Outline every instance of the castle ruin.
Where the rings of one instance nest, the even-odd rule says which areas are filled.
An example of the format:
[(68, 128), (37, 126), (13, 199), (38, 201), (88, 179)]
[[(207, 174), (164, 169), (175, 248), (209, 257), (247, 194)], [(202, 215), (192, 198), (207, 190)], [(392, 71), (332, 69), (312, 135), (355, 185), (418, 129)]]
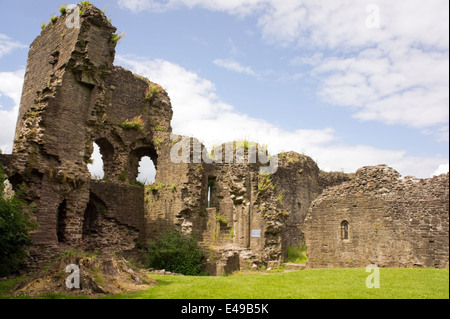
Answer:
[[(31, 248), (31, 263), (36, 265), (53, 255), (75, 247), (104, 252), (136, 253), (142, 244), (169, 228), (196, 235), (200, 244), (209, 250), (208, 272), (215, 274), (266, 265), (272, 267), (282, 264), (287, 247), (307, 243), (310, 267), (364, 267), (372, 263), (392, 267), (448, 267), (449, 174), (425, 180), (402, 178), (394, 169), (384, 166), (362, 168), (354, 175), (322, 172), (311, 158), (293, 152), (278, 154), (278, 168), (274, 174), (261, 174), (260, 167), (248, 159), (254, 154), (264, 154), (259, 145), (244, 143), (225, 144), (215, 150), (215, 161), (195, 161), (194, 151), (187, 154), (190, 161), (175, 163), (171, 156), (175, 145), (187, 140), (191, 151), (198, 145), (205, 152), (203, 145), (193, 138), (179, 137), (173, 134), (171, 124), (173, 112), (168, 94), (156, 84), (123, 68), (114, 66), (116, 30), (101, 11), (89, 4), (81, 12), (79, 28), (68, 28), (64, 14), (45, 28), (32, 44), (30, 48), (12, 155), (0, 155), (9, 180), (16, 190), (26, 184), (24, 199), (35, 207), (33, 215), (40, 225), (33, 235), (34, 244)], [(142, 187), (136, 183), (140, 160), (147, 156), (151, 158), (157, 170), (156, 183), (151, 187)], [(100, 148), (104, 165), (104, 179), (93, 180), (88, 168), (95, 142)], [(136, 128), (119, 125), (136, 118), (142, 126)], [(232, 161), (227, 161), (225, 150), (231, 150)], [(153, 94), (149, 94), (152, 87), (158, 88)], [(244, 161), (237, 160), (239, 153)]]

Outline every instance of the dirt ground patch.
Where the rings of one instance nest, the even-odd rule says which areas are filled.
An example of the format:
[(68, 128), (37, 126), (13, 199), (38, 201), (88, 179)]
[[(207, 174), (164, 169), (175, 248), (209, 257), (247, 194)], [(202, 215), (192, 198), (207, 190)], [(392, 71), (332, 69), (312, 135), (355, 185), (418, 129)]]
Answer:
[(148, 272), (131, 266), (126, 260), (120, 257), (61, 257), (51, 262), (47, 268), (39, 273), (34, 275), (32, 279), (21, 283), (16, 286), (12, 295), (17, 296), (24, 295), (32, 297), (44, 296), (50, 294), (58, 294), (81, 295), (94, 297), (129, 292), (141, 291), (157, 285), (156, 281), (148, 276)]

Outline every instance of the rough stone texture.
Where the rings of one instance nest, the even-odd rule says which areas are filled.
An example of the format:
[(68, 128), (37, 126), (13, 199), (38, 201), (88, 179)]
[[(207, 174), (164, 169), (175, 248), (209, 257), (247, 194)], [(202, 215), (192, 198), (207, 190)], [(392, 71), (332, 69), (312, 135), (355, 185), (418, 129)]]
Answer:
[[(405, 266), (448, 267), (448, 175), (428, 180), (404, 179), (388, 167), (363, 168), (355, 175), (321, 171), (310, 157), (291, 152), (278, 155), (278, 170), (272, 175), (261, 175), (261, 164), (267, 156), (265, 149), (254, 143), (237, 142), (220, 145), (209, 152), (197, 139), (172, 135), (171, 121), (173, 113), (168, 95), (162, 88), (153, 98), (146, 97), (147, 88), (156, 84), (123, 68), (114, 66), (115, 46), (111, 38), (116, 30), (99, 9), (84, 5), (79, 28), (67, 28), (64, 14), (54, 24), (47, 26), (31, 45), (15, 137), (13, 154), (0, 156), (9, 180), (15, 189), (26, 184), (24, 199), (35, 206), (34, 217), (41, 225), (33, 235), (34, 242), (29, 263), (35, 265), (51, 256), (76, 247), (108, 253), (132, 251), (172, 227), (186, 234), (193, 233), (209, 255), (208, 272), (214, 274), (229, 273), (239, 269), (255, 269), (262, 265), (272, 268), (282, 263), (288, 246), (307, 244), (311, 267), (365, 266), (371, 263), (387, 266)], [(136, 183), (140, 160), (146, 156), (151, 158), (157, 170), (156, 183), (145, 188)], [(92, 181), (88, 167), (94, 143), (98, 144), (102, 156), (105, 176), (102, 181)], [(340, 226), (343, 220), (349, 221), (349, 240), (340, 240)], [(138, 117), (143, 120), (141, 129), (124, 128), (123, 123)]]
[[(308, 267), (363, 267), (374, 264), (384, 267), (433, 267), (448, 268), (449, 252), (449, 174), (423, 180), (410, 177), (403, 178), (393, 169), (386, 166), (363, 167), (358, 171), (352, 180), (339, 186), (329, 188), (313, 203), (305, 224), (306, 241), (308, 248)], [(348, 222), (348, 239), (342, 239), (341, 224), (344, 220)]]
[[(31, 253), (38, 260), (46, 257), (49, 251), (53, 252), (82, 244), (86, 234), (85, 212), (96, 205), (92, 204), (91, 177), (87, 167), (95, 141), (99, 146), (104, 161), (105, 181), (116, 184), (129, 185), (137, 179), (139, 159), (148, 155), (157, 163), (159, 146), (170, 139), (172, 111), (167, 92), (162, 90), (151, 100), (145, 99), (146, 91), (151, 82), (119, 67), (114, 67), (115, 44), (111, 40), (115, 29), (100, 10), (91, 5), (83, 7), (84, 13), (80, 19), (80, 28), (68, 28), (65, 23), (66, 15), (61, 16), (54, 24), (47, 26), (31, 45), (29, 55), (12, 156), (1, 156), (9, 178), (15, 189), (24, 182), (27, 186), (25, 199), (36, 206), (35, 217), (41, 226), (33, 236), (35, 243)], [(121, 225), (138, 230), (143, 218), (143, 195), (133, 196), (130, 192), (121, 194), (107, 193), (118, 189), (113, 187), (103, 190), (93, 186), (99, 198), (104, 200), (107, 210), (105, 215)], [(143, 130), (125, 129), (117, 125), (141, 115), (143, 122)], [(109, 234), (113, 234), (112, 225), (99, 224)], [(101, 239), (111, 245), (118, 240)], [(137, 207), (130, 203), (139, 198)], [(138, 208), (130, 214), (127, 210)], [(136, 216), (132, 222), (129, 216)], [(125, 200), (121, 205), (117, 200)], [(139, 218), (134, 214), (142, 214)]]
[[(285, 221), (288, 215), (282, 204), (277, 199), (275, 188), (262, 191), (258, 188), (262, 178), (259, 172), (260, 166), (248, 162), (249, 149), (235, 143), (230, 143), (217, 147), (209, 161), (194, 160), (194, 144), (207, 152), (196, 139), (184, 138), (191, 162), (176, 164), (166, 157), (163, 161), (164, 171), (160, 174), (160, 167), (152, 190), (147, 188), (146, 197), (146, 209), (147, 233), (149, 237), (156, 236), (166, 228), (173, 226), (185, 233), (194, 233), (202, 246), (209, 249), (214, 264), (207, 267), (209, 272), (213, 274), (235, 270), (236, 265), (248, 266), (264, 264), (270, 261), (282, 262), (282, 238)], [(225, 159), (226, 149), (233, 150), (227, 164)], [(252, 230), (258, 230), (262, 233), (259, 238), (252, 236)], [(172, 144), (183, 143), (181, 137), (174, 139)], [(237, 163), (237, 154), (243, 154), (242, 163)], [(216, 258), (218, 253), (222, 258)], [(231, 262), (235, 266), (228, 266)], [(209, 184), (213, 181), (214, 185)]]
[(305, 243), (304, 235), (301, 231), (300, 227), (304, 221), (311, 203), (315, 200), (322, 190), (319, 184), (319, 169), (316, 163), (309, 157), (292, 152), (279, 154), (279, 167), (277, 171), (273, 176), (273, 181), (276, 186), (277, 191), (276, 195), (277, 205), (282, 206), (285, 213), (289, 216), (286, 222), (283, 232), (283, 243), (282, 252), (285, 252), (287, 246), (299, 246)]

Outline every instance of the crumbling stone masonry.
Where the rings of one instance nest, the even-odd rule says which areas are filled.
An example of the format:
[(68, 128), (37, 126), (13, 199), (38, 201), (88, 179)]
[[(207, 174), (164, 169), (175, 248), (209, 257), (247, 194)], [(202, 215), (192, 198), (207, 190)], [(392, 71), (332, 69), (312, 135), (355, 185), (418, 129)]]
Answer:
[(364, 167), (357, 172), (353, 179), (338, 186), (328, 188), (313, 202), (304, 225), (306, 241), (308, 246), (309, 266), (325, 268), (332, 267), (364, 267), (374, 264), (384, 267), (431, 267), (448, 268), (449, 256), (449, 174), (423, 180), (410, 177), (401, 178), (398, 172), (386, 166)]
[[(31, 45), (28, 60), (12, 155), (3, 158), (10, 181), (16, 188), (24, 182), (27, 186), (25, 199), (36, 206), (35, 216), (40, 225), (34, 236), (33, 256), (38, 259), (47, 257), (51, 254), (83, 243), (92, 234), (96, 233), (95, 226), (101, 224), (104, 231), (106, 219), (111, 227), (115, 225), (125, 233), (134, 232), (134, 236), (125, 236), (119, 241), (108, 236), (100, 239), (98, 249), (114, 245), (120, 250), (122, 242), (137, 236), (142, 229), (143, 221), (143, 190), (128, 183), (137, 179), (139, 158), (149, 156), (157, 163), (159, 147), (155, 142), (169, 140), (172, 111), (168, 95), (161, 89), (153, 99), (146, 99), (146, 92), (151, 83), (147, 80), (119, 67), (113, 65), (115, 53), (114, 28), (101, 11), (92, 6), (85, 6), (81, 12), (80, 27), (67, 28), (65, 13), (55, 22), (47, 26)], [(100, 146), (104, 164), (105, 178), (103, 182), (92, 182), (87, 165), (91, 157), (94, 141)], [(117, 125), (139, 116), (142, 118), (142, 127), (138, 129), (128, 129)], [(110, 230), (109, 234), (122, 232)], [(131, 243), (124, 243), (128, 249)]]
[[(384, 266), (405, 266), (448, 267), (448, 174), (428, 180), (403, 179), (389, 167), (362, 168), (354, 177), (346, 174), (322, 172), (311, 158), (291, 152), (277, 155), (278, 170), (270, 175), (261, 174), (259, 162), (249, 160), (267, 156), (266, 151), (258, 145), (247, 142), (229, 143), (216, 147), (211, 154), (195, 138), (172, 135), (171, 121), (173, 113), (168, 94), (158, 85), (113, 64), (117, 41), (116, 30), (101, 11), (91, 5), (80, 7), (80, 28), (67, 26), (68, 12), (46, 27), (31, 45), (29, 55), (12, 155), (0, 155), (10, 182), (16, 190), (26, 184), (24, 199), (35, 207), (33, 215), (41, 226), (33, 235), (30, 264), (34, 266), (54, 255), (74, 247), (106, 253), (121, 252), (136, 252), (150, 238), (154, 238), (169, 228), (196, 235), (199, 242), (209, 254), (208, 273), (220, 275), (245, 268), (274, 267), (283, 263), (287, 246), (307, 244), (310, 267), (359, 267), (374, 263)], [(136, 181), (140, 160), (146, 156), (151, 158), (157, 170), (156, 183), (142, 188)], [(88, 167), (93, 151), (93, 142), (100, 147), (104, 165), (104, 178), (100, 181), (91, 179)], [(198, 158), (196, 148), (208, 156), (206, 161)], [(187, 146), (187, 153), (177, 149), (180, 145)], [(185, 161), (174, 161), (174, 156), (185, 157)]]

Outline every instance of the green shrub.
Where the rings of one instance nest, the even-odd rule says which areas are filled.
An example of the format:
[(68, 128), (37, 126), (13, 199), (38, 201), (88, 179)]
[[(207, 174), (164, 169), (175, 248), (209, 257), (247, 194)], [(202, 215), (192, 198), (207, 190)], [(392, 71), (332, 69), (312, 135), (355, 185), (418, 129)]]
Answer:
[(125, 36), (125, 33), (123, 33), (119, 35), (117, 34), (112, 34), (111, 38), (111, 42), (115, 47), (121, 39)]
[(37, 224), (31, 222), (28, 215), (25, 211), (26, 207), (26, 203), (20, 200), (15, 193), (10, 197), (6, 196), (5, 191), (5, 183), (6, 177), (0, 164), (0, 277), (12, 274), (17, 273), (21, 263), (27, 256), (26, 249), (32, 242), (29, 232), (37, 228)]
[(259, 177), (260, 177), (259, 180), (258, 187), (259, 191), (263, 192), (267, 190), (268, 189), (274, 190), (275, 188), (275, 187), (272, 183), (271, 176), (269, 175), (260, 174)]
[(117, 125), (124, 129), (129, 130), (133, 130), (142, 131), (144, 128), (144, 120), (142, 119), (142, 115), (138, 116), (136, 116), (136, 117), (130, 120), (127, 120), (121, 123), (117, 123), (119, 124)]
[(304, 244), (299, 246), (289, 246), (287, 247), (287, 251), (286, 262), (295, 263), (305, 263), (308, 259), (306, 252), (307, 248)]
[(162, 87), (159, 85), (155, 83), (153, 83), (146, 89), (145, 96), (145, 100), (147, 101), (151, 101), (155, 96), (163, 91)]
[(127, 180), (127, 173), (126, 171), (122, 171), (118, 176), (119, 181), (124, 182)]
[(228, 224), (228, 220), (223, 216), (219, 214), (217, 214), (216, 217), (216, 221), (222, 224)]
[(161, 183), (154, 183), (150, 185), (146, 186), (146, 191), (149, 195), (150, 192), (156, 192), (165, 188), (165, 184)]
[(184, 235), (174, 230), (169, 230), (162, 234), (155, 240), (148, 241), (147, 266), (149, 268), (159, 269), (190, 276), (204, 275), (203, 267), (203, 263), (205, 259), (205, 255), (201, 248), (198, 246), (196, 238), (192, 235)]
[(67, 13), (67, 6), (61, 6), (59, 9), (59, 10), (62, 16), (63, 15), (66, 13)]
[(160, 138), (155, 138), (153, 141), (155, 147), (157, 147), (164, 143), (164, 139)]
[(281, 203), (279, 204), (283, 204), (283, 195), (281, 194), (279, 194), (277, 198), (277, 200)]

